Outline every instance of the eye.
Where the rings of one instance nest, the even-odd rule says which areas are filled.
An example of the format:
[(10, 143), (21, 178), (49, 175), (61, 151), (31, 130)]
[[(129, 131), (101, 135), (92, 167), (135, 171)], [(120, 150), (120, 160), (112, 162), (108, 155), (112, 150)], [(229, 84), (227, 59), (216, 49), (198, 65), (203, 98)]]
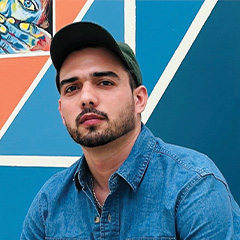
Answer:
[(105, 80), (102, 81), (98, 84), (101, 86), (110, 86), (114, 85), (111, 81)]
[(35, 12), (39, 10), (39, 7), (37, 3), (33, 0), (18, 0), (20, 4), (21, 4), (23, 8), (29, 10), (29, 11), (33, 11)]
[(75, 85), (71, 86), (70, 86), (65, 89), (65, 93), (70, 93), (78, 89), (77, 86), (73, 86)]

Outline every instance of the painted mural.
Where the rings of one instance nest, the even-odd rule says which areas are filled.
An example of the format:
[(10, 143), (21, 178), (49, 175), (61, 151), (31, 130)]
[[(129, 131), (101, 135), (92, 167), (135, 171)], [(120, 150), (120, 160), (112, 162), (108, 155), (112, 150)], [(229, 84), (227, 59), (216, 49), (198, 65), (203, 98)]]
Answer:
[[(158, 136), (167, 142), (195, 149), (206, 154), (215, 162), (226, 178), (235, 199), (240, 205), (240, 163), (239, 159), (240, 151), (240, 83), (239, 79), (240, 71), (239, 65), (240, 61), (240, 31), (239, 27), (240, 17), (240, 1), (230, 0), (191, 0), (185, 1), (171, 0), (10, 0), (0, 0), (0, 171), (0, 217), (0, 240), (19, 240), (23, 220), (34, 197), (40, 188), (50, 176), (68, 166), (82, 154), (81, 149), (70, 138), (61, 120), (58, 110), (58, 95), (55, 84), (55, 70), (51, 63), (48, 50), (51, 37), (56, 30), (74, 21), (91, 21), (102, 25), (112, 33), (118, 41), (125, 41), (126, 30), (133, 24), (131, 16), (135, 14), (135, 31), (136, 54), (141, 67), (144, 83), (148, 89), (149, 97), (148, 111), (143, 115), (144, 123)], [(126, 13), (130, 3), (134, 3), (130, 10), (130, 21), (126, 23)], [(196, 32), (196, 26), (202, 26)]]
[(49, 32), (49, 27), (52, 23), (51, 14), (52, 7), (51, 0), (0, 0), (0, 37), (1, 35), (0, 44), (0, 54), (4, 54), (25, 53), (31, 51), (36, 51), (40, 50), (44, 51), (48, 51), (50, 46), (51, 36), (51, 32)]

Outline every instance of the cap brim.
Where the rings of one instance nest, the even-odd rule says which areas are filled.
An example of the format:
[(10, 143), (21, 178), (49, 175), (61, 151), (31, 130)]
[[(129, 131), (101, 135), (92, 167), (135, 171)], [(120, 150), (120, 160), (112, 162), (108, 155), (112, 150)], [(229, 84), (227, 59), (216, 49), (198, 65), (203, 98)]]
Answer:
[(121, 60), (125, 61), (121, 51), (118, 46), (116, 42), (109, 32), (100, 26), (96, 24), (89, 22), (78, 22), (66, 26), (56, 33), (52, 40), (50, 49), (50, 53), (54, 67), (56, 68), (57, 72), (59, 72), (62, 65), (68, 55), (72, 52), (85, 46), (90, 45), (97, 45), (105, 47), (110, 50), (114, 52)]

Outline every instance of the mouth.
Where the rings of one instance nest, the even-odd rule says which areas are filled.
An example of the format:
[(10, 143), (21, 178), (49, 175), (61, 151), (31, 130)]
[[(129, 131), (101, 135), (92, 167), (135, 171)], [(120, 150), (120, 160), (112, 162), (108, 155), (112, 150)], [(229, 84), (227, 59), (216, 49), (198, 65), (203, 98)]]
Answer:
[(91, 126), (89, 125), (95, 125), (100, 123), (105, 120), (107, 119), (103, 116), (97, 114), (91, 113), (86, 113), (88, 114), (84, 114), (81, 118), (80, 117), (79, 124)]

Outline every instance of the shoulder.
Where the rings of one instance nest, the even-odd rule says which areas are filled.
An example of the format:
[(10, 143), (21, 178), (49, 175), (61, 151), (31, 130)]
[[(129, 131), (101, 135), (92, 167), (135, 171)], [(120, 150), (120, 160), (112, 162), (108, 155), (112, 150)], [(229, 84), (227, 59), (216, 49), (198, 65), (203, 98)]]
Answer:
[(48, 180), (46, 182), (42, 187), (39, 192), (40, 193), (51, 194), (51, 196), (53, 192), (56, 193), (60, 191), (70, 185), (74, 185), (74, 176), (76, 172), (80, 162), (80, 160), (79, 160), (74, 163), (74, 164), (67, 168), (63, 170), (58, 172), (55, 174)]
[[(164, 190), (164, 192), (169, 194), (175, 201), (178, 206), (186, 196), (193, 196), (190, 191), (193, 189), (199, 193), (200, 195), (203, 190), (211, 191), (212, 188), (218, 189), (218, 194), (226, 193), (228, 197), (232, 198), (230, 190), (226, 180), (220, 171), (211, 159), (206, 155), (197, 151), (188, 148), (166, 143), (160, 139), (156, 137), (156, 143), (154, 148), (152, 157), (149, 163), (149, 173), (150, 179), (152, 174), (156, 177), (161, 176), (157, 178), (160, 183), (165, 186), (165, 189), (169, 189), (168, 186), (171, 185), (171, 190)], [(222, 186), (220, 189), (219, 186)], [(217, 188), (214, 187), (218, 186)]]
[(24, 220), (22, 235), (22, 239), (43, 239), (44, 235), (45, 221), (48, 216), (49, 209), (53, 209), (54, 207), (59, 205), (59, 200), (71, 195), (72, 190), (73, 192), (75, 187), (73, 179), (79, 164), (79, 160), (69, 167), (59, 172), (54, 175), (45, 183), (37, 194), (32, 202), (27, 214)]
[(152, 175), (152, 174), (157, 176), (162, 175), (162, 180), (172, 182), (172, 184), (178, 184), (178, 186), (183, 185), (189, 183), (193, 184), (194, 180), (196, 183), (198, 179), (201, 179), (206, 176), (212, 175), (218, 180), (222, 182), (228, 189), (226, 181), (220, 171), (211, 159), (206, 155), (195, 150), (184, 147), (171, 144), (165, 142), (159, 138), (154, 136), (149, 129), (143, 125), (141, 134), (137, 146), (137, 153), (141, 152), (141, 155), (135, 155), (142, 158), (148, 158), (149, 164), (148, 172)]
[(240, 210), (231, 193), (227, 183), (223, 175), (211, 159), (204, 154), (188, 148), (166, 143), (157, 137), (154, 149), (154, 153), (150, 162), (150, 172), (154, 170), (155, 182), (157, 180), (158, 186), (164, 186), (161, 190), (164, 194), (161, 195), (168, 206), (174, 207), (175, 211), (178, 230), (184, 237), (189, 236), (194, 236), (199, 229), (200, 233), (196, 239), (213, 239), (209, 236), (215, 236), (215, 239), (230, 239), (234, 231), (239, 231), (240, 215)]
[(166, 163), (166, 161), (172, 165), (176, 165), (180, 168), (187, 172), (192, 173), (198, 174), (199, 176), (203, 177), (207, 175), (213, 175), (218, 179), (224, 182), (226, 181), (220, 171), (212, 160), (206, 155), (195, 150), (188, 148), (171, 144), (165, 142), (158, 138), (155, 139), (157, 143), (155, 148), (155, 152), (161, 155), (161, 156), (163, 163)]

